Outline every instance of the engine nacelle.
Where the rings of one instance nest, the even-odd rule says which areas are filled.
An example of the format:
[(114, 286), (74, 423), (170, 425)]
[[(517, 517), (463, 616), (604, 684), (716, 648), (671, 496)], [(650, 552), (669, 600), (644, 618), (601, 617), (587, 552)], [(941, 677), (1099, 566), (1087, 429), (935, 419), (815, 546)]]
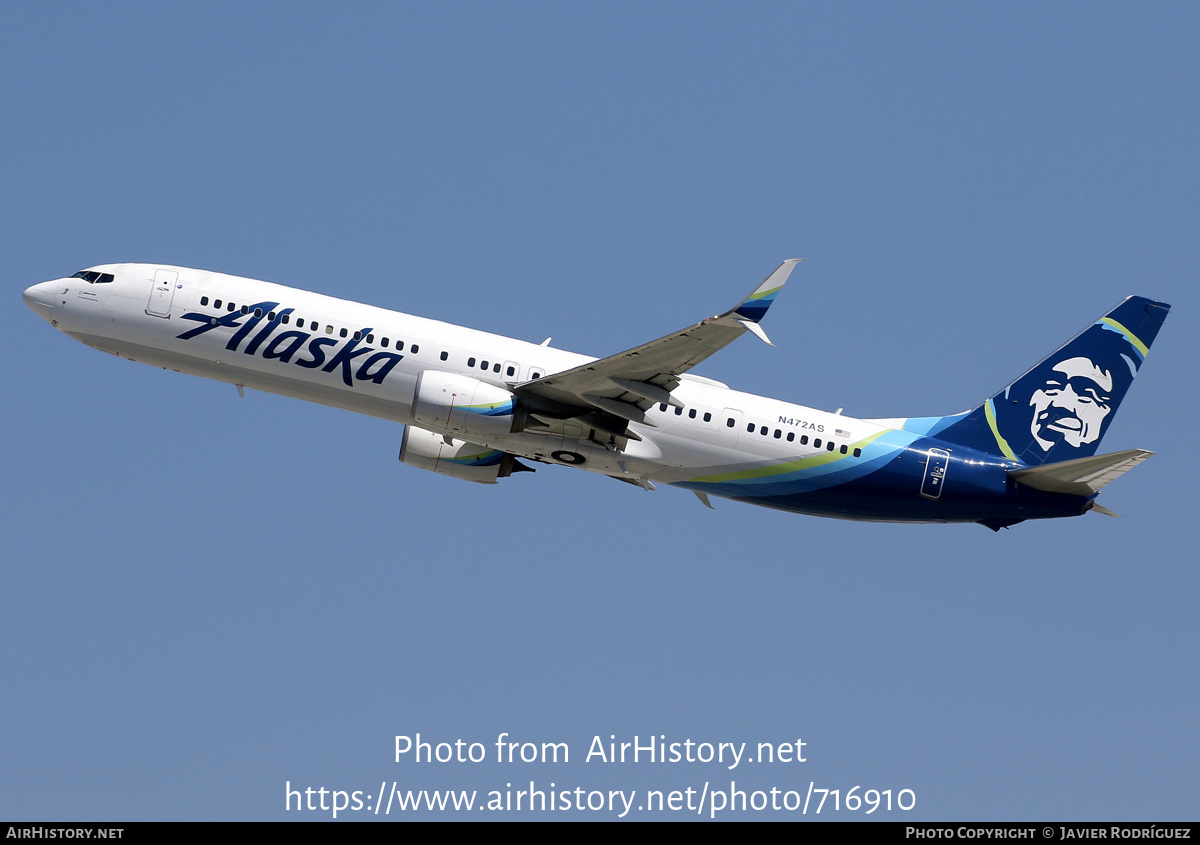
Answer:
[(424, 370), (418, 378), (413, 401), (413, 417), (423, 426), (433, 431), (469, 436), (488, 437), (508, 434), (521, 427), (514, 423), (517, 412), (517, 398), (506, 388), (495, 386), (464, 375), (436, 370)]
[(474, 482), (491, 484), (515, 472), (533, 470), (517, 461), (513, 455), (455, 438), (448, 444), (441, 433), (426, 430), (412, 425), (406, 425), (403, 437), (399, 460), (407, 465)]

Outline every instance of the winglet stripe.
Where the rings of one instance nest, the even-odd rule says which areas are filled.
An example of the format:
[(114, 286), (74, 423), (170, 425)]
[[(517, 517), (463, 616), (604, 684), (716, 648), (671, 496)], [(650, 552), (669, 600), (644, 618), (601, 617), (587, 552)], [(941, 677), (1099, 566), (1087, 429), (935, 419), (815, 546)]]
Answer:
[(732, 314), (757, 322), (761, 320), (778, 294), (782, 289), (795, 266), (802, 259), (788, 259), (782, 263), (740, 303), (733, 309)]

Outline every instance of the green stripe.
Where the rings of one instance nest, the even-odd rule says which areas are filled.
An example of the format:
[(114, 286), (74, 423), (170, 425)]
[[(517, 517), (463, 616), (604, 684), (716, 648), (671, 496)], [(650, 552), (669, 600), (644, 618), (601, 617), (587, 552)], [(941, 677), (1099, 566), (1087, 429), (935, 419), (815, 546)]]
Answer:
[(1139, 340), (1140, 339), (1120, 323), (1109, 317), (1103, 317), (1099, 322), (1104, 323), (1114, 328), (1127, 338), (1132, 345), (1141, 353), (1143, 357), (1147, 355), (1148, 351), (1148, 346)]
[(479, 409), (495, 410), (497, 408), (505, 405), (508, 403), (495, 402), (491, 403), (483, 403), (471, 405), (460, 405), (455, 409), (460, 410), (471, 411)]
[[(762, 467), (733, 472), (693, 478), (690, 482), (707, 483), (720, 483), (765, 478), (818, 467), (849, 456), (843, 455), (838, 451), (834, 451), (815, 456)], [(864, 448), (887, 431), (882, 431), (850, 445), (850, 448)]]
[(993, 400), (989, 399), (985, 404), (985, 413), (988, 424), (996, 439), (998, 445), (1003, 455), (1011, 460), (1018, 461), (1017, 457), (1003, 436), (999, 433), (994, 409)]
[(439, 460), (457, 463), (463, 463), (478, 460), (489, 456), (498, 450), (489, 450), (484, 452), (472, 455), (453, 458), (442, 458)]
[(757, 300), (776, 292), (782, 288), (782, 285), (779, 286), (766, 291), (753, 293), (750, 297), (747, 298), (747, 301)]

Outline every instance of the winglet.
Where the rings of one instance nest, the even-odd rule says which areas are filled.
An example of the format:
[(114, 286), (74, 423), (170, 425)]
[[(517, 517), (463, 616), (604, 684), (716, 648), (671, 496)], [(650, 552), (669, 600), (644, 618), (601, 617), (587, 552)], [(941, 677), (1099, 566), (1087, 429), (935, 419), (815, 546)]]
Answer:
[(778, 293), (783, 287), (795, 266), (801, 259), (787, 259), (780, 265), (736, 307), (730, 313), (738, 317), (757, 323), (766, 313)]
[(739, 323), (754, 334), (761, 340), (769, 345), (774, 346), (759, 324), (749, 320), (738, 320)]

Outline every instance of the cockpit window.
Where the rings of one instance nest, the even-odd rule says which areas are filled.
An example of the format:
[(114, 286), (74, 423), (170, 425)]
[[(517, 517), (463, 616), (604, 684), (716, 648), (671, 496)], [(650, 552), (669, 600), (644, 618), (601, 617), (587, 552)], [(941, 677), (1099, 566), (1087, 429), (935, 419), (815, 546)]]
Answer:
[(110, 273), (101, 273), (93, 271), (79, 271), (69, 278), (79, 278), (91, 284), (100, 283), (109, 283), (114, 281), (114, 275)]

